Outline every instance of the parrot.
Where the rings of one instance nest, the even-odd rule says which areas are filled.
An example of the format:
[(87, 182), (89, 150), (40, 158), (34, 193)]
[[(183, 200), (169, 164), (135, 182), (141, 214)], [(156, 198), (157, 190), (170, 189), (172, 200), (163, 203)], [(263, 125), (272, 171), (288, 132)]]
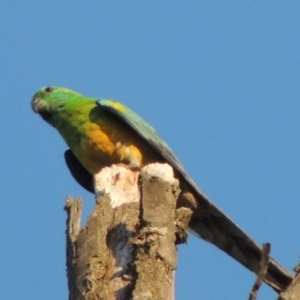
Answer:
[[(251, 238), (244, 231), (207, 197), (187, 173), (182, 165), (166, 142), (158, 135), (152, 126), (137, 114), (123, 104), (112, 99), (103, 99), (88, 97), (67, 88), (54, 86), (47, 86), (38, 90), (34, 95), (31, 104), (33, 111), (38, 114), (49, 124), (59, 132), (69, 148), (64, 155), (65, 161), (74, 179), (84, 188), (94, 194), (93, 175), (98, 173), (102, 168), (117, 164), (123, 165), (130, 169), (137, 170), (150, 163), (167, 163), (173, 168), (175, 176), (179, 179), (181, 192), (178, 201), (179, 205), (191, 208), (192, 214), (189, 229), (199, 237), (213, 244), (254, 273), (259, 274), (262, 254), (262, 247)], [(267, 273), (263, 280), (276, 291), (281, 292), (292, 282), (293, 275), (270, 256)]]

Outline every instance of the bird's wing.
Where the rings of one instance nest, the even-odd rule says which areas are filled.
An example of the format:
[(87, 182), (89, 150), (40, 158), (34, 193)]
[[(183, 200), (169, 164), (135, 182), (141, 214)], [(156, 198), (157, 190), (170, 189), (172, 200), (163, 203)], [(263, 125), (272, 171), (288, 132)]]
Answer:
[(133, 128), (136, 133), (145, 140), (168, 161), (171, 165), (176, 166), (176, 169), (180, 169), (184, 171), (184, 168), (180, 162), (174, 154), (168, 145), (156, 132), (154, 128), (137, 114), (119, 102), (109, 99), (102, 99), (97, 101), (97, 104), (102, 108), (106, 110), (116, 116), (122, 119), (128, 125)]
[(93, 177), (83, 166), (70, 149), (69, 149), (65, 151), (64, 155), (65, 161), (74, 179), (84, 188), (88, 191), (92, 193), (94, 193), (94, 186)]

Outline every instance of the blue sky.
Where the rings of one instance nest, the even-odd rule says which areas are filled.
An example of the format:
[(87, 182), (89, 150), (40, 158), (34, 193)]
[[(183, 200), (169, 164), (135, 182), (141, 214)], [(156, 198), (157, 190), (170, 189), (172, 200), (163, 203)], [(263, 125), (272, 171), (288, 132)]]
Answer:
[[(259, 243), (270, 242), (272, 246), (272, 255), (290, 271), (299, 259), (300, 240), (295, 236), (299, 215), (300, 145), (299, 141), (300, 113), (299, 93), (300, 89), (300, 1), (57, 1), (5, 1), (0, 2), (0, 39), (1, 118), (0, 145), (2, 157), (0, 164), (1, 195), (0, 222), (1, 231), (0, 264), (1, 299), (67, 299), (67, 286), (65, 270), (65, 215), (63, 208), (66, 195), (80, 196), (84, 198), (85, 220), (93, 206), (93, 197), (75, 183), (64, 164), (63, 155), (66, 146), (56, 131), (31, 112), (30, 101), (37, 88), (48, 85), (66, 86), (89, 96), (114, 98), (123, 102), (150, 122), (173, 149), (195, 181), (222, 209)], [(245, 269), (213, 246), (191, 236), (187, 245), (180, 246), (176, 286), (176, 299), (247, 299), (255, 277)], [(275, 293), (264, 285), (258, 299), (275, 299)]]

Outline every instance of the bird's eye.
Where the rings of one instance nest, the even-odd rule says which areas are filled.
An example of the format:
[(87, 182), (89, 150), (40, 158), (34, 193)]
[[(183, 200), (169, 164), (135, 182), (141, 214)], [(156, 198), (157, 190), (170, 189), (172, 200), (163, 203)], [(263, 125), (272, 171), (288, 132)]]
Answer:
[(46, 87), (45, 90), (45, 92), (50, 93), (54, 90), (53, 89), (52, 87)]

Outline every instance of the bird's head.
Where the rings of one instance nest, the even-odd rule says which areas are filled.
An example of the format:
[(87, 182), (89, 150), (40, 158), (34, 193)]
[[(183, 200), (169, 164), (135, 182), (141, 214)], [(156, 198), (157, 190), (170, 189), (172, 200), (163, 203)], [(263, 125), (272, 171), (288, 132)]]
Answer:
[(49, 87), (44, 87), (38, 90), (33, 97), (31, 102), (31, 106), (34, 112), (39, 114), (44, 120), (50, 124), (55, 127), (54, 124), (54, 116), (65, 107), (65, 105), (76, 99), (83, 96), (82, 95), (69, 89), (60, 87), (48, 86)]

